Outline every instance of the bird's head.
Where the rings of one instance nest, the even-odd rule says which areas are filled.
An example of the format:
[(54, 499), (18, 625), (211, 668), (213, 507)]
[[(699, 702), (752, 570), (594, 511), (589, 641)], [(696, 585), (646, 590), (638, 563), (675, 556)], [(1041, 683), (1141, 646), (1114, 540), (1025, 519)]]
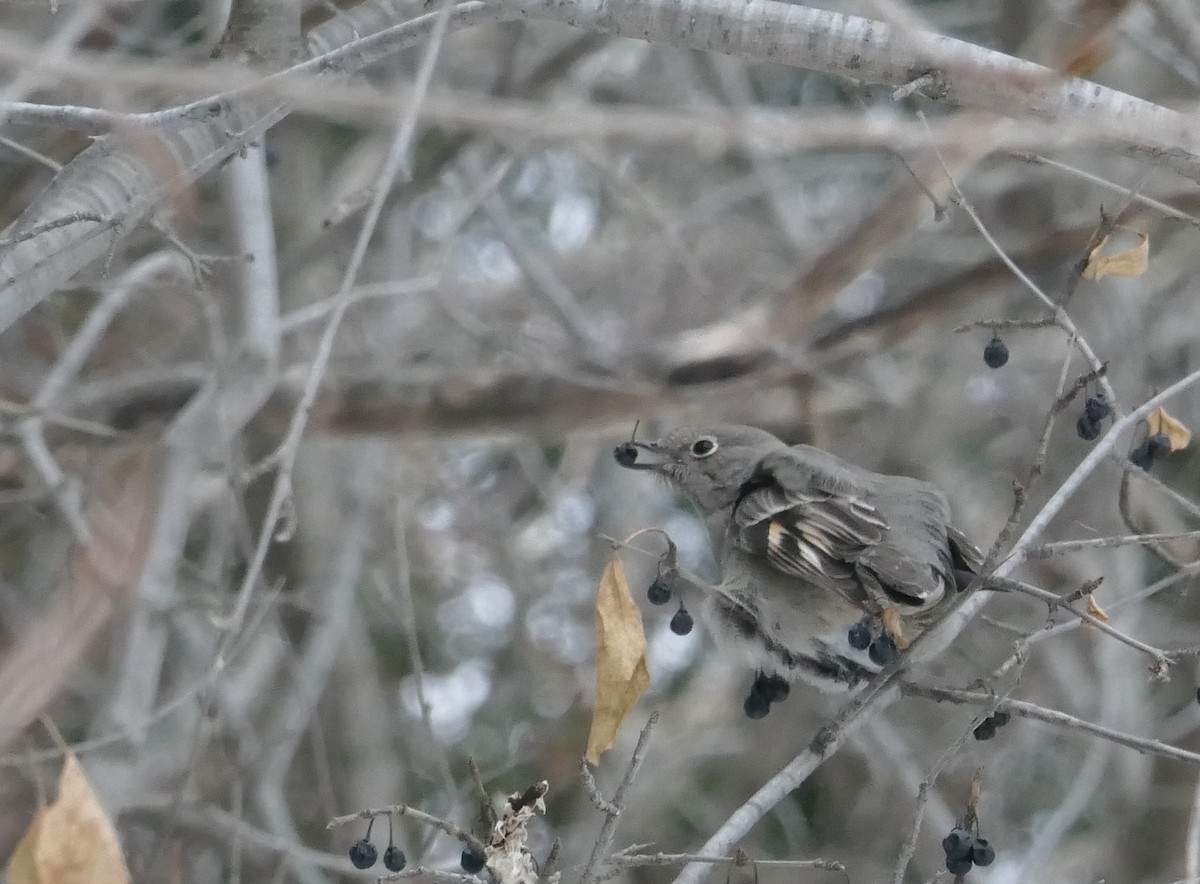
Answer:
[(784, 446), (783, 442), (768, 432), (747, 426), (717, 424), (710, 426), (687, 426), (678, 428), (651, 442), (628, 441), (614, 448), (614, 456), (619, 464), (630, 469), (651, 471), (662, 477), (686, 496), (706, 515), (731, 506), (763, 456), (773, 450)]

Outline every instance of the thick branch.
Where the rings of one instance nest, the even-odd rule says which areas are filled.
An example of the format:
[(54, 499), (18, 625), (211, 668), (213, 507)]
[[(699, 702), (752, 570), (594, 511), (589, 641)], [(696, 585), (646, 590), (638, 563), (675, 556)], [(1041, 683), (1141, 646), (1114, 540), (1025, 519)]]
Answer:
[(1189, 177), (1200, 181), (1200, 121), (1147, 101), (1078, 78), (1066, 77), (1049, 68), (950, 37), (913, 30), (900, 30), (873, 20), (769, 0), (505, 0), (504, 6), (528, 16), (558, 20), (580, 28), (818, 70), (870, 84), (902, 86), (933, 72), (920, 92), (931, 98), (1016, 118), (1035, 116), (1061, 121), (1087, 121), (1115, 143), (1167, 163)]

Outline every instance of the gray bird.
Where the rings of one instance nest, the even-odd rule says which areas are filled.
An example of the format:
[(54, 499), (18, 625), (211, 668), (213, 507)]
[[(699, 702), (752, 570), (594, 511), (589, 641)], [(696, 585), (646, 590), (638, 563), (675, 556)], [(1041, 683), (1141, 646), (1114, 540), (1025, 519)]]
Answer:
[(957, 590), (963, 590), (983, 563), (979, 551), (949, 523), (950, 509), (944, 494), (930, 483), (908, 477), (879, 474), (848, 463), (826, 451), (806, 445), (789, 446), (768, 432), (748, 426), (717, 425), (678, 428), (655, 442), (625, 442), (613, 452), (621, 466), (656, 473), (685, 495), (703, 516), (723, 571), (720, 585), (701, 588), (701, 615), (721, 646), (739, 653), (759, 672), (744, 707), (748, 716), (761, 718), (797, 678), (826, 689), (850, 688), (897, 658), (900, 650), (938, 618)]

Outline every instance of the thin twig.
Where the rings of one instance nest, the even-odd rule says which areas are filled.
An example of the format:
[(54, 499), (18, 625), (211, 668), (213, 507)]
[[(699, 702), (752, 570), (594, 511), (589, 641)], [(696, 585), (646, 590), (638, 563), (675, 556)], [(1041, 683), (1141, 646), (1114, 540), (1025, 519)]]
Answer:
[(1200, 776), (1194, 790), (1193, 801), (1185, 841), (1185, 877), (1190, 878), (1200, 877)]
[(1024, 484), (1013, 481), (1014, 500), (1010, 515), (985, 556), (979, 573), (986, 574), (991, 572), (1003, 550), (1008, 546), (1019, 525), (1029, 498), (1029, 492), (1042, 475), (1052, 432), (1061, 409), (1059, 405), (1063, 398), (1072, 356), (1072, 343), (1069, 339), (1055, 394), (1054, 403), (1047, 412), (1040, 438)]
[(379, 877), (377, 881), (390, 881), (414, 878), (419, 878), (439, 884), (479, 884), (480, 879), (476, 876), (463, 873), (434, 869), (422, 866), (414, 866), (398, 872), (385, 874)]
[(1031, 548), (1025, 552), (1024, 556), (1027, 560), (1048, 558), (1073, 552), (1101, 548), (1107, 548), (1128, 545), (1143, 545), (1157, 542), (1196, 539), (1200, 539), (1200, 530), (1171, 533), (1156, 533), (1117, 535), (1095, 538), (1052, 542)]
[(395, 595), (399, 608), (408, 651), (412, 677), (421, 722), (430, 745), (434, 747), (440, 776), (448, 799), (452, 800), (457, 788), (443, 741), (439, 739), (433, 725), (432, 708), (425, 690), (425, 672), (412, 590), (407, 538), (404, 524), (405, 509), (398, 494), (393, 516), (393, 542), (396, 564), (396, 586)]
[(651, 732), (658, 719), (658, 712), (654, 711), (650, 716), (640, 733), (624, 775), (608, 807), (604, 808), (605, 818), (590, 856), (578, 879), (581, 884), (594, 884), (595, 879), (593, 872), (610, 849), (619, 817), (623, 811), (625, 794), (636, 776), (642, 764), (649, 742)]
[(598, 810), (607, 815), (618, 816), (621, 809), (611, 802), (605, 799), (597, 784), (586, 759), (580, 758), (580, 771), (587, 794), (593, 805)]
[(908, 867), (915, 854), (931, 786), (931, 782), (927, 779), (919, 784), (913, 820), (906, 838), (901, 847), (893, 873), (893, 884), (902, 884)]
[[(1009, 699), (999, 705), (1002, 709), (1016, 715), (1079, 731), (1133, 749), (1138, 752), (1200, 765), (1200, 754), (1155, 740), (1140, 737), (1101, 726), (1065, 713), (1020, 700)], [(936, 701), (988, 706), (995, 702), (995, 697), (990, 693), (935, 687), (905, 681), (901, 686), (904, 694)]]
[[(1101, 186), (1124, 194), (1128, 194), (1128, 188), (1102, 177), (1062, 162), (1028, 151), (1013, 151), (1009, 154), (1017, 159), (1036, 165), (1042, 165), (1072, 174)], [(1134, 197), (1135, 201), (1154, 209), (1168, 217), (1183, 221), (1196, 227), (1200, 227), (1200, 220), (1156, 199), (1138, 193)]]
[(989, 578), (988, 582), (1000, 588), (1025, 594), (1044, 602), (1053, 608), (1063, 608), (1095, 628), (1150, 657), (1155, 661), (1154, 672), (1164, 674), (1173, 662), (1166, 651), (1147, 644), (1113, 627), (1102, 619), (1083, 610), (1061, 596), (1023, 582), (1001, 578)]
[(978, 320), (958, 326), (952, 331), (956, 333), (962, 333), (980, 329), (985, 329), (994, 331), (1004, 329), (1030, 329), (1057, 328), (1058, 324), (1054, 318), (1048, 317), (1040, 319), (1028, 320), (1014, 319)]
[(364, 809), (351, 814), (335, 817), (327, 823), (326, 830), (331, 829), (359, 821), (385, 815), (406, 816), (434, 827), (466, 844), (480, 855), (486, 855), (483, 843), (471, 833), (449, 820), (438, 817), (404, 804), (397, 804), (385, 807)]
[(547, 855), (545, 860), (541, 866), (539, 872), (541, 879), (544, 881), (554, 875), (563, 844), (559, 838), (555, 838)]
[[(738, 861), (736, 856), (711, 856), (695, 854), (671, 854), (657, 853), (655, 854), (624, 854), (610, 858), (609, 863), (623, 867), (674, 865), (686, 863), (729, 864)], [(809, 868), (845, 872), (845, 866), (837, 861), (817, 858), (808, 860), (766, 860), (750, 859), (749, 862), (756, 866), (773, 868), (800, 869)]]
[[(1118, 491), (1118, 511), (1126, 528), (1136, 534), (1144, 533), (1145, 529), (1138, 524), (1133, 511), (1130, 494), (1132, 482), (1135, 471), (1127, 468), (1122, 474)], [(1176, 556), (1170, 551), (1158, 543), (1151, 542), (1145, 544), (1145, 548), (1158, 558), (1172, 570), (1178, 570), (1187, 563)], [(1145, 470), (1136, 471), (1145, 474)]]
[(33, 226), (21, 232), (10, 238), (0, 239), (0, 247), (8, 247), (34, 238), (48, 232), (78, 223), (87, 222), (102, 224), (113, 222), (94, 212), (78, 211)]

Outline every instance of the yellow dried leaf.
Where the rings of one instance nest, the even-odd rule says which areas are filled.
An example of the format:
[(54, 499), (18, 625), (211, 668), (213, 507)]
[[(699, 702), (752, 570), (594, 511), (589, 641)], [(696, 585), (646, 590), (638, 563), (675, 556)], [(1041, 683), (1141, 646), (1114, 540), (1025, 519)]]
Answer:
[(620, 728), (649, 683), (649, 675), (646, 654), (646, 642), (640, 610), (630, 594), (623, 564), (619, 558), (614, 557), (606, 566), (599, 585), (596, 602), (597, 653), (597, 683), (592, 722), (585, 757), (589, 764), (597, 765), (601, 754), (613, 746)]
[(129, 884), (130, 878), (115, 829), (92, 789), (78, 761), (73, 754), (68, 754), (59, 782), (57, 798), (53, 803), (39, 810), (9, 863), (8, 872), (11, 884)]
[(1088, 76), (1107, 60), (1111, 52), (1113, 35), (1119, 18), (1132, 4), (1132, 0), (1079, 0), (1070, 16), (1075, 25), (1074, 40), (1066, 47), (1060, 67), (1064, 72), (1076, 76)]
[(1178, 451), (1185, 448), (1190, 444), (1191, 432), (1182, 422), (1168, 414), (1165, 410), (1160, 407), (1147, 416), (1147, 422), (1150, 435), (1162, 434), (1167, 436), (1171, 447), (1171, 451)]
[(1089, 594), (1088, 599), (1088, 613), (1099, 620), (1107, 622), (1111, 619), (1095, 599), (1094, 595)]
[(1072, 76), (1086, 77), (1094, 74), (1110, 56), (1112, 50), (1110, 34), (1106, 32), (1071, 47), (1062, 66), (1063, 71)]
[(1130, 231), (1138, 237), (1138, 244), (1130, 248), (1111, 255), (1100, 254), (1110, 238), (1106, 236), (1089, 255), (1088, 261), (1082, 275), (1084, 279), (1097, 280), (1105, 276), (1139, 276), (1147, 270), (1149, 253), (1148, 234), (1137, 231)]
[(7, 873), (9, 884), (42, 884), (38, 876), (34, 857), (39, 833), (41, 819), (44, 809), (39, 809), (27, 829), (10, 858), (7, 868)]

